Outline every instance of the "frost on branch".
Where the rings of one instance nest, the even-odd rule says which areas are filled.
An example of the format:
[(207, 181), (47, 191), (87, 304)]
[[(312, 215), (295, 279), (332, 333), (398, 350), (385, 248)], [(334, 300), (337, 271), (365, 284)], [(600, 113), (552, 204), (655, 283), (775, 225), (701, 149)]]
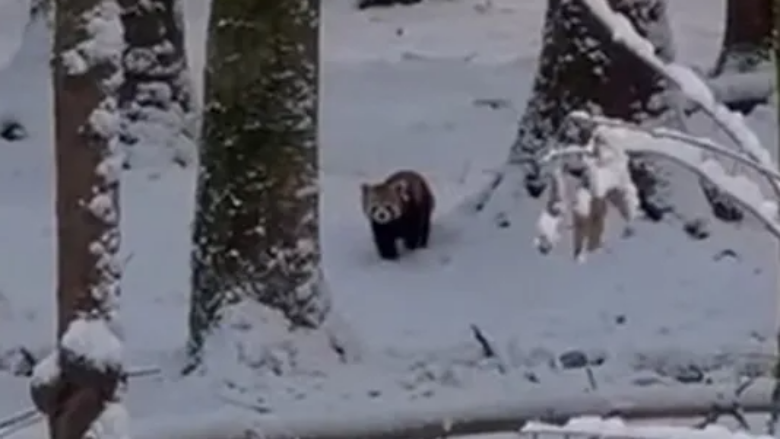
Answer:
[[(746, 124), (741, 114), (730, 111), (726, 106), (716, 100), (707, 84), (692, 70), (686, 66), (666, 61), (655, 55), (652, 44), (636, 30), (628, 19), (611, 8), (606, 0), (580, 0), (586, 3), (589, 9), (609, 28), (613, 39), (632, 51), (635, 55), (681, 90), (685, 97), (695, 104), (719, 126), (732, 141), (738, 150), (755, 162), (768, 167), (774, 166), (768, 151), (761, 144), (757, 137)], [(728, 206), (733, 200), (724, 199), (716, 194), (712, 194), (712, 188), (705, 186), (705, 192), (715, 208), (719, 204), (725, 206), (727, 211), (734, 211)], [(769, 180), (775, 194), (780, 194), (780, 183)]]
[[(588, 8), (581, 0), (548, 1), (542, 49), (532, 95), (518, 124), (517, 136), (510, 152), (509, 163), (523, 171), (527, 192), (534, 197), (540, 197), (546, 185), (537, 168), (537, 161), (555, 141), (575, 142), (562, 127), (568, 113), (577, 110), (584, 110), (641, 124), (660, 125), (675, 123), (677, 118), (665, 79), (634, 56), (623, 46), (612, 41), (609, 30)], [(664, 59), (673, 59), (674, 53), (665, 0), (610, 0), (610, 4), (624, 14), (653, 44), (653, 53)], [(643, 213), (653, 220), (660, 220), (669, 207), (664, 189), (667, 185), (661, 169), (641, 157), (632, 157), (632, 173), (641, 195)]]
[[(586, 175), (584, 179), (575, 181), (572, 190), (575, 195), (573, 202), (561, 204), (572, 217), (575, 255), (581, 259), (583, 245), (591, 252), (599, 247), (604, 230), (604, 220), (609, 206), (614, 207), (628, 222), (635, 216), (636, 196), (628, 178), (627, 153), (641, 153), (668, 160), (699, 176), (736, 201), (739, 205), (762, 223), (776, 238), (780, 239), (780, 219), (777, 196), (766, 196), (759, 185), (747, 176), (729, 173), (717, 160), (701, 153), (706, 152), (717, 157), (732, 160), (775, 183), (780, 182), (780, 175), (771, 167), (746, 154), (741, 155), (709, 140), (662, 128), (648, 129), (630, 125), (617, 120), (593, 116), (579, 112), (569, 115), (573, 120), (598, 124), (593, 130), (592, 140), (584, 147), (561, 148), (546, 155), (541, 163), (553, 167), (553, 174), (560, 172), (563, 160), (570, 157), (579, 158), (586, 163)], [(536, 239), (537, 247), (539, 242), (554, 242), (549, 236)], [(549, 209), (545, 209), (540, 218), (540, 223), (547, 220)], [(559, 232), (563, 221), (558, 221), (554, 234)], [(545, 253), (549, 251), (549, 246), (539, 249)]]
[[(582, 147), (574, 147), (551, 152), (542, 163), (569, 155), (575, 155), (581, 159), (584, 171), (582, 177), (565, 177), (561, 160), (557, 160), (556, 167), (552, 173), (552, 188), (547, 205), (539, 220), (539, 235), (536, 240), (537, 248), (544, 253), (548, 252), (556, 241), (566, 213), (571, 215), (574, 258), (583, 262), (586, 252), (593, 252), (601, 246), (606, 225), (607, 215), (610, 207), (614, 208), (628, 223), (636, 217), (639, 204), (636, 188), (630, 176), (628, 155), (620, 146), (610, 142), (602, 127), (597, 127), (593, 130), (589, 142)], [(567, 192), (571, 193), (568, 203), (565, 202)], [(567, 188), (566, 181), (571, 182)]]

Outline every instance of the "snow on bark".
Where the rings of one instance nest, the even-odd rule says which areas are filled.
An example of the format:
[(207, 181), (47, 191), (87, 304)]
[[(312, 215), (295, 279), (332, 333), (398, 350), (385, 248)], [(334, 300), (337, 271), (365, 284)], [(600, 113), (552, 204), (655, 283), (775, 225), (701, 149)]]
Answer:
[(60, 370), (58, 350), (54, 350), (48, 354), (34, 365), (31, 381), (31, 385), (35, 387), (45, 385), (49, 385), (58, 380), (61, 372)]
[(122, 159), (117, 143), (119, 121), (116, 91), (122, 81), (121, 56), (124, 46), (120, 7), (115, 0), (72, 0), (55, 9), (54, 63), (53, 70), (55, 101), (55, 143), (57, 176), (58, 274), (58, 342), (54, 352), (36, 369), (31, 384), (31, 396), (37, 408), (48, 417), (52, 439), (81, 438), (88, 434), (96, 438), (123, 439), (127, 437), (127, 417), (121, 404), (121, 394), (125, 381), (122, 359), (121, 332), (118, 323), (118, 301), (121, 270), (118, 190)]
[[(562, 159), (568, 157), (582, 157), (598, 164), (587, 168), (586, 178), (593, 182), (595, 175), (607, 176), (606, 190), (618, 189), (629, 195), (620, 203), (611, 203), (628, 222), (632, 219), (631, 206), (635, 201), (629, 197), (631, 190), (623, 176), (629, 171), (625, 161), (620, 160), (598, 163), (598, 158), (606, 150), (618, 156), (633, 152), (639, 152), (669, 160), (706, 180), (733, 199), (744, 209), (761, 222), (771, 234), (780, 240), (780, 217), (778, 209), (778, 196), (766, 196), (758, 184), (745, 175), (734, 175), (726, 170), (719, 161), (709, 156), (728, 159), (748, 168), (776, 184), (780, 182), (780, 174), (775, 171), (773, 166), (761, 162), (752, 156), (731, 150), (706, 139), (663, 128), (649, 129), (628, 125), (621, 121), (574, 112), (570, 117), (581, 122), (595, 123), (594, 138), (586, 147), (562, 148), (549, 152), (541, 162), (559, 168)], [(577, 187), (581, 190), (585, 186), (594, 199), (605, 193), (590, 185)], [(565, 204), (562, 216), (569, 212), (575, 218), (577, 209), (574, 203)], [(558, 221), (558, 229), (550, 231), (545, 229), (540, 232), (551, 234), (559, 233), (564, 221)], [(607, 212), (601, 212), (601, 218), (592, 218), (588, 211), (589, 221), (604, 221)], [(594, 252), (601, 244), (601, 236), (597, 236), (596, 245), (587, 249)], [(551, 242), (552, 238), (543, 236), (534, 242)], [(549, 247), (539, 248), (544, 253), (549, 252)], [(550, 213), (543, 212), (540, 221)], [(580, 257), (575, 248), (575, 257)], [(576, 226), (573, 233), (577, 233)]]
[(317, 153), (319, 0), (305, 0), (266, 3), (263, 7), (249, 7), (250, 2), (217, 0), (212, 5), (209, 29), (205, 84), (205, 109), (202, 127), (195, 222), (193, 234), (193, 286), (190, 316), (190, 350), (193, 354), (200, 349), (207, 333), (216, 325), (222, 305), (246, 298), (251, 298), (282, 312), (295, 328), (318, 328), (330, 312), (330, 299), (321, 270), (318, 219), (319, 190)]
[(89, 362), (96, 368), (101, 370), (116, 368), (120, 368), (122, 363), (122, 345), (121, 341), (107, 323), (105, 319), (92, 319), (76, 318), (70, 324), (68, 328), (61, 338), (59, 347), (75, 358)]
[(123, 55), (125, 80), (119, 90), (119, 102), (122, 113), (122, 130), (120, 138), (127, 155), (125, 165), (132, 168), (143, 167), (149, 170), (166, 166), (172, 162), (185, 167), (193, 162), (196, 150), (191, 129), (194, 119), (193, 93), (184, 40), (184, 23), (179, 0), (120, 0), (127, 47)]

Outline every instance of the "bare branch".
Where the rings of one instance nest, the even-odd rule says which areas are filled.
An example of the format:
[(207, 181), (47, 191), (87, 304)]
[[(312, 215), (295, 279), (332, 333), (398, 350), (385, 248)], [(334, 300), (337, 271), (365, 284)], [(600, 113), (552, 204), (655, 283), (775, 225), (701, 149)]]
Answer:
[[(644, 133), (657, 138), (665, 138), (680, 141), (702, 150), (734, 161), (780, 184), (780, 173), (776, 170), (718, 144), (709, 139), (688, 134), (667, 128), (646, 128), (615, 119), (590, 114), (580, 111), (569, 114), (570, 119), (591, 122), (600, 125), (630, 130)], [(566, 147), (561, 154), (573, 153), (578, 147)]]

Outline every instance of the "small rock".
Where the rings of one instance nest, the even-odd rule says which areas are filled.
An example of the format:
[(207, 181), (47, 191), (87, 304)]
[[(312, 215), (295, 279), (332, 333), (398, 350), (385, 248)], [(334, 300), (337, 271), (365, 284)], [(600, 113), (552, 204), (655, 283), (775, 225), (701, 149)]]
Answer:
[(626, 322), (626, 316), (624, 315), (617, 315), (615, 318), (615, 323), (618, 325), (624, 325)]
[(581, 351), (577, 350), (573, 350), (565, 352), (559, 356), (559, 361), (563, 369), (572, 369), (583, 368), (589, 365), (588, 358), (586, 354)]
[(707, 238), (711, 234), (707, 228), (706, 222), (702, 219), (696, 219), (691, 221), (686, 222), (684, 226), (684, 231), (693, 239), (698, 240), (702, 240)]
[(633, 384), (640, 387), (645, 387), (664, 384), (662, 379), (658, 377), (648, 376), (642, 376), (634, 379)]
[(735, 259), (735, 260), (739, 259), (739, 257), (735, 250), (728, 248), (722, 250), (713, 256), (713, 260), (715, 261), (719, 261), (726, 258)]
[(698, 366), (694, 365), (688, 365), (677, 370), (672, 373), (673, 378), (682, 383), (689, 384), (695, 383), (699, 383), (703, 382), (705, 378), (705, 374)]
[(27, 133), (24, 127), (18, 122), (14, 120), (5, 120), (0, 123), (0, 138), (1, 138), (9, 142), (18, 141), (27, 138)]

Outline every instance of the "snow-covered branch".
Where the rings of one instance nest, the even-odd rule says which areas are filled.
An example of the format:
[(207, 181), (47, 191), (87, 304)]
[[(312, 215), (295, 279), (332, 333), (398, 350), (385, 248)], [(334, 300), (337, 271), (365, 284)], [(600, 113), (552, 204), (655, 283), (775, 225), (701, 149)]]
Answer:
[[(764, 195), (759, 185), (744, 175), (733, 175), (726, 171), (719, 161), (701, 154), (703, 150), (715, 155), (735, 160), (766, 177), (773, 183), (780, 182), (780, 173), (760, 163), (755, 162), (714, 142), (668, 129), (647, 129), (627, 124), (617, 120), (575, 112), (570, 115), (571, 120), (595, 124), (591, 140), (586, 146), (563, 147), (551, 152), (541, 159), (541, 164), (554, 167), (553, 175), (560, 175), (561, 159), (568, 157), (583, 158), (585, 162), (585, 181), (577, 180), (574, 185), (575, 198), (567, 203), (557, 203), (554, 210), (548, 202), (538, 221), (537, 249), (546, 254), (559, 238), (565, 214), (572, 216), (575, 256), (581, 260), (584, 255), (581, 242), (583, 232), (589, 241), (588, 250), (593, 251), (600, 247), (607, 210), (610, 205), (616, 208), (627, 221), (633, 217), (631, 208), (635, 202), (631, 196), (633, 184), (627, 177), (628, 170), (626, 157), (630, 152), (656, 156), (673, 162), (694, 173), (711, 183), (759, 220), (780, 241), (780, 217), (778, 213), (778, 198)], [(560, 177), (553, 177), (557, 181), (551, 194), (551, 200), (564, 200), (566, 195), (566, 188), (561, 188)], [(623, 198), (609, 198), (614, 193), (623, 194)], [(602, 200), (597, 211), (593, 200)]]
[[(523, 393), (516, 398), (509, 398), (488, 403), (464, 399), (455, 399), (443, 404), (439, 401), (409, 403), (404, 409), (389, 411), (381, 407), (363, 410), (357, 418), (352, 412), (314, 414), (310, 411), (302, 410), (300, 416), (281, 418), (277, 415), (261, 415), (237, 409), (228, 409), (204, 416), (156, 419), (146, 422), (136, 422), (136, 439), (240, 439), (255, 435), (268, 439), (298, 438), (306, 439), (429, 439), (473, 434), (517, 431), (526, 427), (531, 431), (541, 427), (531, 422), (536, 421), (560, 424), (581, 416), (619, 417), (625, 419), (682, 418), (706, 415), (713, 407), (738, 404), (747, 412), (768, 411), (771, 381), (766, 379), (758, 381), (735, 399), (728, 397), (732, 389), (709, 385), (689, 385), (683, 392), (670, 388), (643, 388), (622, 394), (592, 393), (558, 395)], [(571, 427), (584, 428), (580, 423)]]
[[(734, 143), (739, 150), (752, 160), (768, 168), (774, 167), (774, 163), (768, 151), (746, 124), (741, 114), (732, 112), (717, 100), (708, 86), (693, 70), (681, 64), (665, 62), (658, 57), (652, 44), (638, 33), (627, 18), (613, 10), (605, 0), (581, 0), (592, 12), (611, 31), (613, 40), (621, 44), (670, 82), (679, 88), (688, 100), (699, 106), (701, 110), (716, 122)], [(775, 193), (780, 195), (780, 183), (772, 182)]]

